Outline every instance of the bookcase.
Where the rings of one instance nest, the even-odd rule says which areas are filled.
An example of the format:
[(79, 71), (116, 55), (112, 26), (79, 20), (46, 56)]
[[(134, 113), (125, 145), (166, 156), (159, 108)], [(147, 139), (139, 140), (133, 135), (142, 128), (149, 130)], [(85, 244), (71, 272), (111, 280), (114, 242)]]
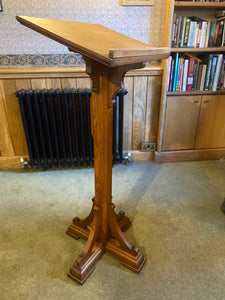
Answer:
[(168, 0), (166, 7), (166, 13), (165, 28), (163, 46), (170, 48), (171, 53), (170, 58), (163, 62), (163, 67), (164, 73), (163, 78), (158, 139), (157, 144), (157, 149), (155, 156), (155, 161), (180, 161), (214, 159), (220, 159), (225, 157), (225, 50), (225, 16), (222, 15), (225, 10), (225, 2), (213, 1), (180, 1)]

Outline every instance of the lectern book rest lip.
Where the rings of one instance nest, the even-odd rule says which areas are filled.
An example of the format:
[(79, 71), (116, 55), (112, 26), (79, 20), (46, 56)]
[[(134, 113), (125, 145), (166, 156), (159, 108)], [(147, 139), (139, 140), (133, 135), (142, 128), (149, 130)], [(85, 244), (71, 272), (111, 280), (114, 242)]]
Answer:
[(137, 247), (132, 246), (123, 233), (131, 224), (129, 218), (122, 211), (117, 214), (114, 210), (115, 206), (112, 202), (112, 146), (113, 124), (113, 104), (112, 100), (115, 94), (121, 87), (125, 73), (130, 70), (143, 68), (148, 61), (166, 58), (169, 56), (169, 49), (165, 48), (153, 48), (146, 44), (99, 25), (58, 20), (16, 16), (17, 20), (22, 24), (68, 47), (70, 51), (78, 52), (82, 55), (86, 63), (86, 71), (90, 76), (92, 83), (91, 112), (91, 127), (94, 143), (95, 195), (92, 201), (92, 208), (88, 216), (82, 220), (77, 217), (73, 218), (73, 223), (67, 228), (67, 233), (75, 238), (83, 238), (87, 241), (82, 253), (77, 258), (75, 262), (70, 269), (68, 275), (82, 285), (93, 271), (96, 262), (105, 251), (118, 258), (123, 264), (134, 272), (139, 273), (145, 263), (146, 259)]

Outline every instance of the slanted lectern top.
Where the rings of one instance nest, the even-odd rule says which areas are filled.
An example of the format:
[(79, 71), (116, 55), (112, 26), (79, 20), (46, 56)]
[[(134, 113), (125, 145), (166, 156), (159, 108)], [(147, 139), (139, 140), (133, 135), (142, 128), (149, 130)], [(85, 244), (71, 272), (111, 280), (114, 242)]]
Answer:
[(87, 217), (81, 220), (77, 217), (73, 219), (73, 223), (67, 228), (67, 233), (75, 238), (83, 238), (87, 241), (82, 253), (78, 257), (69, 271), (68, 275), (81, 284), (87, 279), (94, 269), (94, 265), (104, 252), (108, 252), (121, 260), (122, 264), (138, 274), (147, 260), (137, 247), (132, 246), (123, 234), (131, 224), (129, 219), (124, 212), (114, 213), (115, 206), (112, 202), (112, 147), (113, 125), (113, 104), (112, 100), (115, 94), (121, 87), (125, 73), (129, 70), (143, 68), (148, 61), (166, 58), (169, 56), (169, 49), (165, 48), (153, 48), (146, 44), (99, 25), (67, 21), (17, 16), (17, 20), (24, 25), (68, 47), (70, 51), (81, 53), (86, 63), (86, 70), (92, 81), (91, 114), (91, 127), (94, 143), (95, 192), (91, 211)]

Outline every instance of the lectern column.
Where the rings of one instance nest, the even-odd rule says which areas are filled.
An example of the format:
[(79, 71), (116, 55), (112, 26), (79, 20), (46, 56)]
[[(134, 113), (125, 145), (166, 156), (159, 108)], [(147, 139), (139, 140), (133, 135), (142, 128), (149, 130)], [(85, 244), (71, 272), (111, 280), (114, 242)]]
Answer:
[(68, 275), (82, 284), (93, 271), (93, 265), (103, 252), (107, 251), (118, 258), (129, 268), (136, 272), (140, 271), (145, 261), (144, 256), (126, 240), (122, 232), (126, 230), (130, 224), (129, 220), (121, 211), (117, 216), (114, 211), (115, 206), (112, 202), (112, 147), (113, 125), (113, 100), (114, 96), (123, 83), (123, 79), (126, 72), (130, 69), (135, 69), (143, 67), (143, 64), (139, 64), (116, 67), (109, 67), (92, 60), (85, 59), (87, 64), (87, 72), (90, 76), (92, 83), (91, 112), (91, 125), (94, 142), (95, 191), (95, 195), (91, 212), (87, 218), (81, 221), (77, 216), (69, 227), (67, 233), (76, 238), (81, 237), (87, 239), (87, 243), (81, 255), (77, 258), (76, 262), (70, 270)]

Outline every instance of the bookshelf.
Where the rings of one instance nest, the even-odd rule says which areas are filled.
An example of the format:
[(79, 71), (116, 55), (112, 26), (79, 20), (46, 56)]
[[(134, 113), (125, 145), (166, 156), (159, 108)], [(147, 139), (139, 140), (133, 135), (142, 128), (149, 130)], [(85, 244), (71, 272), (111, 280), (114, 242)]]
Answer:
[[(224, 18), (222, 36), (215, 35), (215, 40), (213, 46), (209, 44), (209, 32), (207, 41), (207, 26), (210, 28), (212, 22), (215, 22), (215, 28), (217, 23), (216, 15), (220, 12), (225, 10), (225, 2), (208, 2), (180, 1), (168, 0), (166, 6), (166, 12), (165, 29), (163, 47), (170, 47), (171, 58), (166, 60), (163, 64), (164, 73), (163, 78), (157, 150), (155, 156), (155, 161), (180, 161), (214, 159), (219, 159), (225, 156), (225, 111), (225, 33), (225, 15)], [(181, 38), (185, 36), (185, 32), (177, 33), (177, 39), (179, 38), (174, 45), (174, 35), (175, 25), (178, 29), (182, 28), (182, 23), (189, 18), (197, 32), (193, 32), (194, 40), (193, 44), (186, 45), (182, 43)], [(186, 78), (184, 75), (184, 64), (185, 59), (190, 61), (190, 56), (192, 56), (193, 65), (197, 68), (192, 70), (195, 77), (190, 80), (188, 76), (188, 70), (189, 64), (186, 68)], [(209, 58), (214, 59), (214, 73), (210, 73), (208, 81), (211, 80), (210, 87), (206, 85), (206, 72), (209, 62)], [(202, 25), (203, 20), (207, 25), (205, 25), (204, 42), (201, 46), (196, 41), (200, 42)], [(177, 68), (177, 74), (171, 77), (171, 60), (174, 60), (174, 64)], [(202, 70), (205, 63), (205, 74), (199, 69), (199, 65)], [(173, 81), (171, 90), (171, 78)], [(197, 89), (197, 78), (199, 80)], [(191, 18), (193, 16), (199, 19)], [(182, 79), (184, 83), (182, 86)]]

